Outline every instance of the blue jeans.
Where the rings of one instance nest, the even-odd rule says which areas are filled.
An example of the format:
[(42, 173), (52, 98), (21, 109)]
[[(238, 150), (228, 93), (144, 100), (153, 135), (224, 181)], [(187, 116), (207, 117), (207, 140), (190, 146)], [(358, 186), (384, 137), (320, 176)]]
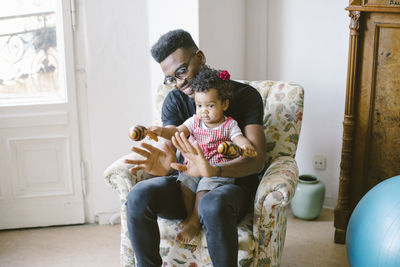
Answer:
[[(127, 224), (131, 242), (137, 259), (138, 267), (161, 266), (162, 262), (159, 252), (160, 238), (160, 234), (157, 221), (157, 216), (168, 219), (185, 219), (186, 213), (179, 185), (176, 181), (178, 176), (170, 176), (168, 177), (157, 177), (142, 181), (135, 185), (129, 193), (127, 199)], [(248, 210), (249, 204), (251, 198), (247, 192), (237, 185), (233, 184), (229, 184), (217, 188), (207, 193), (202, 199), (199, 204), (199, 215), (202, 226), (205, 231), (209, 253), (214, 267), (237, 267), (238, 246), (237, 223), (243, 218)]]

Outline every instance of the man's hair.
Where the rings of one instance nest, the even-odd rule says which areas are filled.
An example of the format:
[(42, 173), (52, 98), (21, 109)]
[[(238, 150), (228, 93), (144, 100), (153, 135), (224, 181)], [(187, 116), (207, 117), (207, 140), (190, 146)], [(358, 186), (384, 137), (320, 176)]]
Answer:
[(218, 75), (220, 71), (213, 69), (206, 65), (204, 65), (199, 71), (197, 75), (189, 81), (189, 85), (193, 88), (195, 92), (205, 92), (212, 88), (216, 89), (218, 94), (218, 98), (222, 101), (232, 98), (232, 91), (231, 84), (230, 80), (225, 80), (221, 79)]
[(194, 41), (189, 33), (181, 29), (176, 29), (178, 30), (173, 30), (168, 32), (160, 37), (158, 41), (152, 46), (151, 51), (152, 57), (159, 63), (161, 62), (172, 53), (179, 48), (187, 49), (190, 48), (194, 48), (197, 50), (198, 48)]

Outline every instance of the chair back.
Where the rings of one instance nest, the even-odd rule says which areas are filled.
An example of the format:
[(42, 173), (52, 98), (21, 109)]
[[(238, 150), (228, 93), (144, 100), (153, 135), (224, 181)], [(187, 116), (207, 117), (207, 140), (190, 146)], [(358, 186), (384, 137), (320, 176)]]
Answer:
[(264, 112), (263, 125), (266, 138), (266, 166), (269, 166), (270, 162), (277, 157), (282, 156), (288, 156), (295, 157), (302, 123), (304, 95), (304, 89), (299, 85), (293, 82), (279, 81), (238, 81), (243, 83), (248, 84), (257, 89), (262, 97), (264, 108)]

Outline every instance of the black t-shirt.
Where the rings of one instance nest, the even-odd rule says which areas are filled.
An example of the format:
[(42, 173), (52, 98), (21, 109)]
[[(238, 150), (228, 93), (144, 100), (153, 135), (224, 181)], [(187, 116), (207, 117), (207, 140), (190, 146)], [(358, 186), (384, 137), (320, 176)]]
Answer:
[[(240, 83), (232, 80), (232, 91), (233, 95), (225, 115), (233, 117), (238, 123), (243, 133), (244, 131), (244, 126), (252, 124), (257, 124), (262, 125), (263, 119), (263, 104), (261, 96), (256, 89), (248, 85)], [(164, 101), (162, 108), (162, 121), (164, 126), (171, 125), (178, 126), (196, 113), (194, 100), (182, 92), (174, 88), (167, 96)], [(258, 185), (258, 175), (252, 175), (247, 177), (236, 179), (236, 183), (253, 193), (254, 193)]]

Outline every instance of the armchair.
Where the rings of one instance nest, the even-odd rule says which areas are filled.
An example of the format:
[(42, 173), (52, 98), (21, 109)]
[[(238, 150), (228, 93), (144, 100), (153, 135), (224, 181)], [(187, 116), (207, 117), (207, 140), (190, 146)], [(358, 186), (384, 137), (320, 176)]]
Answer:
[[(275, 81), (240, 81), (256, 88), (261, 95), (264, 103), (264, 116), (263, 123), (267, 142), (266, 149), (266, 170), (257, 189), (254, 205), (254, 212), (248, 214), (238, 225), (239, 246), (238, 259), (238, 266), (244, 267), (251, 266), (279, 266), (282, 254), (285, 239), (287, 218), (286, 211), (295, 191), (298, 177), (298, 169), (295, 159), (295, 155), (302, 122), (304, 91), (300, 85), (291, 82)], [(160, 218), (158, 220), (161, 235), (160, 252), (165, 266), (213, 266), (208, 252), (206, 239), (202, 230), (188, 245), (176, 241), (177, 227), (179, 220), (168, 220)], [(150, 174), (140, 171), (135, 175), (131, 175), (128, 170), (130, 166), (122, 162), (126, 158), (139, 157), (133, 153), (119, 159), (105, 170), (105, 182), (119, 193), (121, 204), (121, 267), (136, 266), (134, 255), (128, 235), (125, 203), (127, 194), (134, 185), (142, 180), (150, 178)], [(158, 88), (156, 103), (157, 114), (160, 116), (161, 105), (170, 88), (162, 85)], [(160, 124), (160, 117), (155, 120)], [(155, 143), (147, 139), (146, 142)]]

